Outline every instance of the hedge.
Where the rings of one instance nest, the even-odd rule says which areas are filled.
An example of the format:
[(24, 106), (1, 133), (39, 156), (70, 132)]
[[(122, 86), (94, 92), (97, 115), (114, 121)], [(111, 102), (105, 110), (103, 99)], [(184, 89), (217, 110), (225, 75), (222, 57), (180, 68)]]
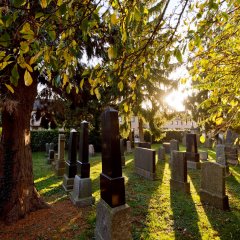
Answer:
[(179, 140), (177, 141), (182, 142), (182, 140), (184, 133), (188, 132), (185, 130), (169, 130), (162, 132), (166, 134), (166, 136), (161, 140), (161, 144), (163, 142), (168, 142), (172, 139)]

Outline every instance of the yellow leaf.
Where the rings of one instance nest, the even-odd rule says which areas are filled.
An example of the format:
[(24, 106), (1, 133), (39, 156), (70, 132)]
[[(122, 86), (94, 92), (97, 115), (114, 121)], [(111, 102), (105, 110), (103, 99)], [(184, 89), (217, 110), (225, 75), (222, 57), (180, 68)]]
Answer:
[(181, 84), (186, 84), (187, 79), (185, 78), (181, 78), (180, 81)]
[(95, 88), (94, 92), (98, 100), (102, 99), (101, 98), (101, 96), (99, 92), (98, 88)]
[(47, 6), (47, 0), (40, 0), (40, 3), (42, 8), (46, 8)]
[(129, 110), (127, 103), (124, 103), (124, 111), (127, 112), (128, 112), (128, 108)]
[(33, 80), (31, 76), (31, 75), (27, 69), (26, 70), (24, 76), (25, 85), (28, 86), (30, 86), (32, 84)]
[(123, 82), (121, 80), (118, 84), (119, 91), (121, 92), (123, 89)]
[(119, 22), (118, 21), (117, 17), (115, 13), (114, 12), (111, 16), (111, 24), (115, 25)]
[(80, 88), (83, 89), (84, 79), (82, 79), (80, 83)]
[(42, 53), (42, 51), (39, 51), (35, 56), (31, 57), (29, 64), (30, 65), (31, 65), (36, 62)]
[(63, 4), (63, 0), (58, 0), (57, 2), (57, 6), (61, 6)]
[(205, 137), (202, 135), (200, 138), (200, 142), (203, 143), (205, 142)]
[(114, 58), (114, 51), (113, 47), (110, 47), (108, 50), (108, 56), (110, 60)]
[(136, 94), (133, 94), (132, 99), (133, 101), (136, 100)]
[(91, 88), (90, 93), (92, 95), (94, 95), (93, 88)]
[(33, 72), (33, 70), (31, 66), (29, 64), (25, 63), (25, 65), (29, 72)]
[(14, 93), (14, 90), (10, 85), (6, 84), (5, 85), (11, 93)]
[(223, 118), (219, 117), (221, 118), (216, 118), (215, 123), (217, 124), (215, 125), (219, 125), (222, 124), (223, 120)]
[(68, 77), (64, 72), (63, 77), (63, 86), (65, 86), (68, 81)]

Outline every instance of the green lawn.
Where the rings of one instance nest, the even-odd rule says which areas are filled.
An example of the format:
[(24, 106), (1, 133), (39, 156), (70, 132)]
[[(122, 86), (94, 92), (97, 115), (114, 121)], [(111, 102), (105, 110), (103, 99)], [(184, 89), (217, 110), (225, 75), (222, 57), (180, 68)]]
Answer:
[[(168, 161), (157, 163), (157, 179), (154, 181), (147, 180), (135, 174), (133, 167), (133, 154), (126, 154), (126, 166), (123, 170), (123, 174), (125, 178), (126, 194), (126, 202), (131, 206), (132, 222), (132, 233), (133, 239), (155, 240), (156, 239), (240, 239), (240, 166), (231, 166), (229, 171), (233, 174), (226, 178), (226, 192), (229, 197), (230, 211), (223, 211), (206, 206), (201, 203), (198, 193), (200, 184), (200, 170), (188, 170), (188, 179), (190, 183), (191, 195), (185, 195), (179, 192), (173, 192), (170, 188), (170, 171)], [(50, 203), (62, 200), (68, 197), (61, 187), (62, 180), (55, 176), (50, 166), (46, 164), (44, 153), (33, 153), (34, 163), (34, 173), (36, 186), (41, 195)], [(97, 203), (100, 197), (99, 184), (99, 175), (101, 171), (101, 157), (99, 153), (94, 157), (90, 158), (91, 168), (91, 176), (93, 187), (93, 193)], [(81, 236), (76, 236), (76, 239), (92, 239), (94, 233), (94, 229), (96, 218), (96, 208), (94, 204), (87, 221), (92, 225), (91, 229), (87, 229)], [(215, 152), (208, 149), (210, 160), (214, 162)], [(158, 148), (160, 145), (153, 145), (153, 148)]]

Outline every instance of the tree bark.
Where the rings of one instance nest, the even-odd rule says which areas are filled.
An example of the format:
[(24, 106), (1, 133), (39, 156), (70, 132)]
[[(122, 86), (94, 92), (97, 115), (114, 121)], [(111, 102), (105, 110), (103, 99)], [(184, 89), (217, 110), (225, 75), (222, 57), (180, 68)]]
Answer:
[(23, 80), (18, 82), (18, 84), (12, 97), (7, 99), (3, 102), (2, 113), (2, 135), (0, 145), (0, 218), (7, 223), (12, 223), (23, 217), (30, 212), (42, 208), (47, 207), (47, 204), (41, 199), (34, 186), (32, 159), (32, 155), (30, 143), (30, 118), (33, 105), (37, 92), (37, 83), (36, 79), (30, 86), (26, 87)]

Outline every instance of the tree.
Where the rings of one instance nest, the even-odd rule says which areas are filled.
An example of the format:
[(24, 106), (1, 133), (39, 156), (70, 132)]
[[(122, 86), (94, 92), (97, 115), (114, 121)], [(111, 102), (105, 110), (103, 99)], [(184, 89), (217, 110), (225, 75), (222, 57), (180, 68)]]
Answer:
[(195, 17), (194, 22), (196, 27), (195, 31), (190, 31), (191, 40), (189, 44), (189, 48), (195, 54), (192, 60), (193, 63), (190, 72), (194, 81), (198, 82), (197, 87), (200, 91), (208, 92), (206, 97), (202, 102), (200, 107), (207, 111), (208, 116), (205, 114), (207, 122), (209, 123), (213, 122), (215, 130), (223, 129), (224, 130), (230, 126), (234, 128), (239, 128), (239, 93), (239, 62), (239, 39), (240, 29), (239, 27), (240, 13), (239, 9), (240, 5), (238, 1), (227, 1), (229, 0), (220, 2), (216, 1), (204, 1), (195, 5), (195, 9), (198, 13)]
[[(0, 204), (1, 218), (8, 222), (13, 222), (30, 212), (46, 206), (36, 191), (33, 181), (29, 123), (33, 103), (37, 93), (37, 83), (44, 83), (51, 87), (54, 91), (85, 103), (90, 95), (95, 95), (98, 100), (111, 89), (108, 103), (115, 99), (118, 94), (123, 97), (119, 109), (126, 113), (130, 113), (131, 103), (136, 100), (135, 90), (140, 76), (144, 76), (146, 82), (151, 69), (151, 62), (158, 60), (159, 64), (167, 66), (172, 54), (181, 60), (181, 53), (176, 44), (177, 39), (175, 34), (184, 10), (187, 6), (188, 1), (183, 1), (180, 13), (177, 16), (177, 21), (170, 26), (167, 22), (167, 11), (170, 1), (112, 1), (43, 0), (36, 1), (24, 0), (5, 0), (0, 2), (0, 65), (1, 81), (0, 86), (2, 118), (2, 132), (0, 154), (0, 173), (1, 179), (0, 188)], [(90, 60), (93, 56), (100, 57), (99, 63), (91, 67), (79, 63), (85, 52)], [(125, 96), (123, 89), (131, 89)], [(78, 79), (73, 77), (79, 75)]]

